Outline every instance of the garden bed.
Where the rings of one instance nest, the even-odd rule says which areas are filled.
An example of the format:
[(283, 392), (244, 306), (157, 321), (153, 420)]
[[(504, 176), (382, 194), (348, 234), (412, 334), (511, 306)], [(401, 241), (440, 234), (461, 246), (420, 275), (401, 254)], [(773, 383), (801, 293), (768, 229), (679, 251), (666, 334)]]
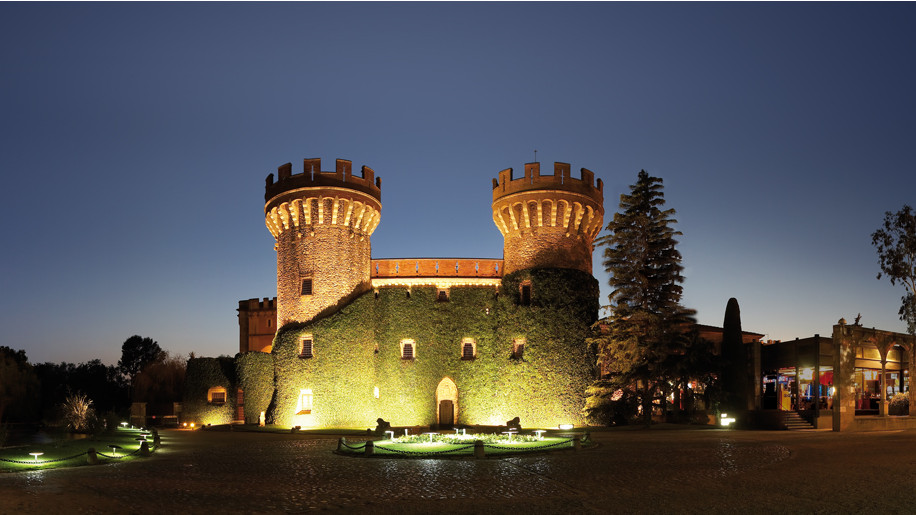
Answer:
[(90, 463), (90, 449), (94, 449), (97, 463), (107, 463), (133, 459), (141, 456), (141, 434), (147, 434), (147, 444), (150, 452), (155, 451), (154, 436), (142, 429), (120, 427), (113, 430), (79, 439), (63, 439), (46, 443), (38, 443), (4, 448), (0, 449), (0, 472), (13, 472), (85, 465)]
[(344, 455), (381, 457), (430, 458), (464, 456), (474, 456), (479, 457), (543, 452), (568, 449), (575, 449), (591, 445), (588, 435), (574, 434), (553, 435), (549, 436), (530, 434), (443, 434), (428, 433), (417, 435), (408, 435), (379, 440), (373, 440), (361, 442), (348, 442), (344, 437), (339, 440), (337, 452)]

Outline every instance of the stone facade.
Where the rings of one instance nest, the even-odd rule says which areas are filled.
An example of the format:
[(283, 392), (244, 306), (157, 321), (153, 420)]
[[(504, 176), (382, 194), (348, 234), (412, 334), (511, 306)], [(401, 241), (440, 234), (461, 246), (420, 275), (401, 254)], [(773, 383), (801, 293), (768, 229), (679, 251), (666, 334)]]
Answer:
[(240, 334), (239, 345), (239, 353), (245, 353), (250, 351), (271, 353), (272, 344), (277, 328), (277, 319), (276, 298), (264, 298), (263, 300), (251, 299), (239, 301), (238, 313)]
[(379, 223), (381, 182), (368, 167), (362, 167), (362, 177), (352, 176), (350, 161), (337, 160), (335, 172), (320, 172), (320, 159), (305, 159), (303, 174), (291, 174), (291, 163), (278, 168), (278, 181), (274, 183), (272, 174), (267, 177), (265, 216), (267, 227), (276, 239), (277, 261), (277, 318), (280, 326), (294, 322), (305, 322), (368, 290), (370, 286), (371, 235)]
[[(603, 184), (584, 168), (579, 179), (570, 177), (568, 163), (555, 163), (553, 176), (540, 176), (539, 163), (525, 164), (525, 177), (512, 180), (512, 169), (503, 170), (493, 182), (493, 221), (505, 237), (503, 258), (431, 258), (371, 259), (370, 237), (380, 221), (380, 181), (369, 167), (362, 167), (362, 177), (352, 175), (350, 161), (337, 160), (335, 172), (321, 172), (319, 159), (305, 159), (302, 174), (293, 174), (291, 163), (279, 167), (277, 182), (271, 173), (266, 180), (265, 221), (277, 244), (277, 295), (275, 303), (253, 299), (239, 302), (240, 355), (235, 358), (236, 377), (227, 379), (229, 390), (238, 389), (238, 403), (196, 410), (209, 416), (267, 422), (281, 425), (363, 427), (381, 417), (397, 425), (501, 424), (517, 416), (528, 426), (583, 422), (584, 391), (593, 378), (595, 360), (585, 340), (598, 312), (598, 282), (591, 276), (593, 241), (603, 224)], [(186, 398), (206, 398), (202, 379), (195, 392), (187, 391)], [(277, 334), (268, 342), (266, 337), (271, 320)], [(273, 385), (274, 392), (261, 391), (268, 384)], [(223, 381), (213, 370), (207, 374)], [(412, 342), (406, 354), (404, 341)]]
[(555, 163), (553, 176), (541, 176), (539, 163), (527, 163), (524, 177), (512, 179), (512, 168), (501, 171), (498, 179), (493, 179), (493, 221), (504, 236), (504, 249), (505, 273), (531, 268), (571, 268), (592, 274), (593, 240), (603, 226), (603, 184), (600, 178), (594, 186), (594, 173), (583, 168), (580, 180), (570, 177), (570, 164)]

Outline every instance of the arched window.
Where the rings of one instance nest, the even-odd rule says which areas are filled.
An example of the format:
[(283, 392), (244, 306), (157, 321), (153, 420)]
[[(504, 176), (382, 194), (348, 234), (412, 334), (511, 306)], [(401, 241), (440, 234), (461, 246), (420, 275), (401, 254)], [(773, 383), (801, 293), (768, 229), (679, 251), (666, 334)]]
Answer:
[(473, 360), (476, 356), (476, 341), (472, 338), (463, 338), (461, 345), (461, 359), (466, 360)]
[(404, 339), (400, 341), (401, 359), (414, 359), (416, 356), (415, 341), (412, 339)]

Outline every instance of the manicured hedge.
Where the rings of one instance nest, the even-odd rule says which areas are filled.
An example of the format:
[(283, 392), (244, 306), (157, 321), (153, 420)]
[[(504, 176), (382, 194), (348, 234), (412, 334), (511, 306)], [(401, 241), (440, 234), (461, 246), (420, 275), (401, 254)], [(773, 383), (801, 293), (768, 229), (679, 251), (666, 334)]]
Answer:
[[(193, 421), (202, 425), (213, 424), (224, 424), (233, 421), (236, 401), (237, 386), (236, 382), (235, 359), (223, 356), (215, 358), (192, 358), (188, 360), (187, 366), (182, 416), (184, 420)], [(227, 398), (225, 404), (212, 404), (207, 401), (207, 395), (209, 388), (221, 386), (227, 389)]]

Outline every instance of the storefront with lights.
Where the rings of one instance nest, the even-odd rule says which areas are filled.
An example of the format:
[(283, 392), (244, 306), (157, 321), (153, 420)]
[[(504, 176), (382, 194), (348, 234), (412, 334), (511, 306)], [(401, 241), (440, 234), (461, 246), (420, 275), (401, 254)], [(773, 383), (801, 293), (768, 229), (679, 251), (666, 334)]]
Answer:
[(849, 325), (843, 319), (834, 328), (833, 337), (816, 336), (791, 341), (767, 343), (761, 346), (761, 409), (797, 413), (815, 428), (832, 428), (837, 431), (874, 430), (916, 426), (916, 417), (910, 417), (907, 407), (899, 403), (891, 410), (891, 401), (899, 394), (906, 394), (912, 407), (914, 401), (909, 382), (909, 363), (913, 361), (914, 340), (911, 335)]

